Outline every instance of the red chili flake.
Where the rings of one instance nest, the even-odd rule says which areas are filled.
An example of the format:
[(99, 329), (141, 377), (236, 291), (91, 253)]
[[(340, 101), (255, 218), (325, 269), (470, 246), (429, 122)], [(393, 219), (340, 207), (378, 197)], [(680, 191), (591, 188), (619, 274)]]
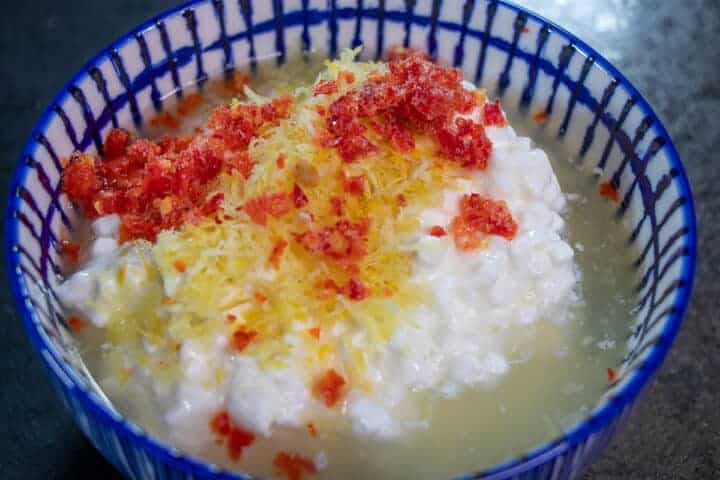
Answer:
[(340, 400), (344, 393), (344, 387), (346, 383), (345, 379), (339, 375), (337, 371), (333, 369), (329, 369), (316, 379), (313, 385), (313, 394), (328, 407), (334, 407)]
[(293, 202), (296, 208), (300, 209), (307, 205), (309, 201), (306, 195), (299, 185), (296, 183), (293, 187)]
[(332, 211), (334, 215), (339, 217), (343, 215), (344, 208), (343, 210), (344, 201), (341, 198), (336, 196), (332, 196), (330, 199), (331, 207), (331, 211)]
[(261, 292), (255, 292), (254, 295), (254, 297), (257, 302), (262, 304), (268, 300), (268, 297), (264, 294)]
[(320, 337), (321, 330), (320, 327), (312, 327), (314, 328), (309, 328), (307, 331), (308, 334), (316, 339), (319, 339)]
[(312, 91), (312, 95), (315, 96), (322, 95), (326, 95), (334, 93), (338, 91), (338, 85), (336, 81), (332, 80), (321, 80), (313, 87)]
[(87, 323), (79, 317), (75, 316), (70, 316), (68, 319), (68, 323), (71, 329), (76, 332), (81, 330), (86, 327)]
[(288, 244), (284, 239), (278, 239), (275, 243), (272, 250), (270, 255), (269, 260), (274, 269), (279, 270), (280, 260), (283, 253)]
[(415, 147), (415, 142), (411, 132), (402, 122), (401, 120), (393, 116), (386, 115), (381, 117), (378, 121), (371, 122), (372, 128), (381, 135), (396, 149), (402, 152), (412, 151)]
[(202, 95), (198, 93), (194, 93), (186, 96), (182, 99), (178, 105), (177, 110), (179, 115), (184, 116), (188, 115), (194, 111), (202, 104), (203, 100)]
[(492, 102), (488, 102), (484, 104), (482, 112), (482, 122), (484, 126), (490, 126), (503, 127), (507, 125), (507, 122), (501, 108), (499, 99), (497, 99)]
[(608, 382), (612, 383), (616, 381), (618, 377), (617, 372), (612, 368), (607, 368), (607, 378)]
[(444, 126), (437, 130), (436, 136), (441, 148), (441, 152), (450, 159), (459, 162), (463, 168), (483, 170), (487, 168), (492, 151), (492, 144), (486, 134), (483, 126), (465, 118), (456, 118), (454, 127)]
[(359, 196), (363, 196), (364, 188), (365, 176), (361, 174), (356, 176), (343, 176), (343, 185), (344, 191), (352, 195)]
[(447, 231), (441, 226), (437, 225), (430, 227), (429, 233), (431, 236), (438, 237), (442, 237), (447, 235)]
[(69, 240), (61, 240), (60, 244), (62, 256), (71, 264), (76, 264), (79, 262), (80, 254), (80, 246), (77, 244)]
[(104, 155), (107, 157), (118, 157), (124, 155), (130, 140), (130, 135), (128, 131), (123, 129), (115, 128), (110, 131), (105, 140), (103, 148)]
[(315, 106), (315, 110), (320, 116), (324, 117), (327, 112), (327, 110), (325, 106), (323, 105), (317, 105)]
[(175, 129), (179, 128), (179, 122), (173, 115), (168, 112), (163, 112), (150, 120), (150, 125), (154, 127), (163, 127), (171, 129)]
[(293, 201), (288, 193), (277, 193), (275, 194), (265, 194), (250, 200), (244, 206), (244, 210), (253, 222), (262, 225), (266, 225), (268, 215), (278, 218), (284, 215), (290, 211), (293, 205)]
[[(208, 216), (213, 214), (217, 212), (220, 208), (221, 204), (224, 199), (224, 194), (220, 192), (215, 194), (209, 198), (202, 204), (193, 211), (202, 216)], [(216, 223), (221, 223), (218, 218), (215, 218)]]
[(244, 95), (244, 87), (250, 83), (250, 77), (247, 73), (239, 71), (235, 71), (230, 79), (225, 83), (225, 87), (229, 90), (237, 94)]
[(318, 230), (312, 230), (297, 234), (293, 234), (296, 240), (312, 253), (322, 254), (334, 260), (352, 262), (359, 260), (367, 253), (367, 235), (369, 227), (369, 221), (365, 220), (357, 222), (352, 222), (348, 220), (339, 220), (332, 226), (324, 227)]
[(187, 267), (186, 263), (182, 260), (176, 260), (173, 265), (176, 270), (181, 273), (185, 272)]
[(533, 116), (534, 121), (540, 124), (544, 124), (548, 120), (549, 116), (547, 112), (543, 110), (535, 113)]
[(344, 271), (350, 275), (357, 275), (360, 273), (360, 269), (358, 265), (354, 263), (351, 263), (344, 266)]
[(455, 238), (455, 243), (458, 249), (465, 251), (472, 250), (479, 247), (482, 242), (482, 234), (499, 235), (511, 241), (517, 232), (518, 226), (504, 201), (498, 201), (482, 197), (475, 193), (462, 196), (460, 203), (460, 212), (453, 220), (450, 228)]
[(313, 461), (299, 455), (285, 452), (279, 452), (276, 456), (273, 462), (276, 468), (286, 475), (287, 480), (302, 480), (304, 473), (313, 474), (317, 472), (317, 469)]
[(529, 27), (525, 26), (522, 31), (524, 33), (529, 33), (530, 31)]
[(237, 320), (237, 316), (233, 314), (227, 314), (226, 317), (226, 323), (233, 323)]
[(241, 458), (242, 450), (252, 444), (255, 440), (255, 435), (252, 433), (243, 429), (234, 423), (227, 410), (221, 410), (214, 415), (209, 422), (210, 431), (216, 436), (216, 443), (220, 445), (225, 444), (227, 449), (229, 458), (233, 461), (237, 461)]
[(620, 200), (620, 195), (618, 189), (610, 182), (602, 182), (599, 186), (599, 192), (601, 196), (610, 200), (618, 204)]
[(230, 344), (231, 350), (237, 353), (242, 352), (257, 336), (259, 332), (252, 330), (248, 330), (244, 326), (232, 333)]
[(310, 422), (305, 425), (310, 436), (314, 438), (317, 438), (318, 434), (317, 428), (313, 422)]
[(395, 62), (404, 60), (409, 58), (416, 57), (425, 60), (429, 60), (429, 55), (425, 51), (414, 48), (405, 47), (401, 46), (395, 46), (389, 48), (386, 53), (386, 57), (388, 62)]
[(278, 169), (283, 169), (285, 165), (285, 156), (283, 153), (279, 153), (276, 159), (276, 165)]
[(407, 201), (405, 196), (402, 194), (398, 194), (396, 198), (398, 206), (403, 207), (407, 205)]
[(344, 292), (347, 297), (352, 300), (358, 301), (363, 300), (369, 296), (370, 292), (369, 290), (360, 279), (353, 277), (348, 282), (345, 287)]

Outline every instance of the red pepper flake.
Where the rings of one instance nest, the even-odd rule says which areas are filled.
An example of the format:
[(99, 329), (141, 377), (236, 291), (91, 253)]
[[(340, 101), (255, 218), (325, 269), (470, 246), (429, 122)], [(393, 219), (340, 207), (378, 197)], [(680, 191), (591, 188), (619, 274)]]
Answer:
[(309, 202), (308, 198), (300, 186), (296, 183), (293, 187), (293, 202), (296, 208), (300, 209), (306, 206)]
[(619, 203), (620, 199), (620, 195), (618, 189), (610, 182), (603, 182), (599, 184), (599, 192), (601, 196), (610, 200), (615, 203)]
[(357, 301), (363, 300), (369, 296), (370, 292), (369, 290), (360, 279), (353, 277), (347, 282), (345, 289), (345, 294), (349, 299)]
[(313, 422), (310, 422), (305, 425), (310, 436), (314, 438), (317, 438), (318, 434), (317, 428)]
[(103, 150), (105, 157), (119, 157), (124, 155), (130, 140), (130, 135), (128, 131), (123, 129), (116, 128), (111, 130), (106, 138), (103, 148)]
[(447, 231), (441, 226), (437, 225), (430, 227), (429, 233), (431, 236), (438, 237), (442, 237), (447, 235)]
[(178, 105), (177, 111), (180, 116), (185, 116), (191, 113), (197, 109), (203, 102), (202, 95), (198, 93), (194, 93), (186, 96), (182, 99)]
[(150, 125), (154, 127), (163, 127), (171, 129), (175, 129), (179, 128), (179, 122), (173, 115), (168, 112), (163, 112), (150, 120)]
[(399, 207), (403, 207), (407, 205), (407, 200), (404, 194), (398, 194), (396, 198), (397, 203)]
[(285, 452), (279, 452), (276, 456), (273, 463), (278, 470), (285, 474), (287, 480), (302, 480), (304, 473), (313, 474), (317, 472), (317, 469), (313, 461), (299, 455)]
[(185, 262), (182, 260), (176, 260), (173, 265), (176, 270), (181, 273), (185, 272), (187, 267)]
[(500, 106), (500, 100), (498, 98), (492, 102), (488, 102), (484, 104), (482, 112), (482, 122), (484, 126), (490, 126), (503, 127), (507, 125), (507, 122)]
[(337, 371), (333, 369), (329, 369), (316, 379), (313, 385), (313, 394), (328, 407), (333, 407), (339, 402), (344, 394), (344, 387), (346, 383), (345, 379), (339, 375)]
[(331, 206), (331, 210), (334, 215), (339, 217), (343, 215), (343, 208), (344, 202), (342, 198), (333, 195), (330, 199)]
[(285, 156), (283, 153), (279, 153), (276, 159), (276, 165), (278, 169), (283, 169), (285, 165)]
[(322, 254), (336, 261), (354, 262), (364, 257), (367, 252), (367, 235), (369, 227), (369, 220), (363, 220), (355, 223), (348, 220), (339, 220), (332, 226), (324, 227), (318, 230), (293, 234), (296, 240), (312, 253)]
[(525, 26), (522, 31), (522, 33), (529, 33), (530, 31), (529, 27)]
[(275, 243), (272, 250), (269, 260), (274, 269), (279, 270), (280, 260), (282, 255), (285, 249), (288, 245), (287, 241), (283, 239), (278, 239)]
[(294, 202), (289, 194), (283, 192), (274, 194), (265, 194), (250, 200), (244, 206), (244, 210), (248, 215), (252, 221), (260, 225), (266, 225), (268, 215), (278, 218), (284, 215), (290, 211)]
[(212, 417), (209, 423), (210, 431), (216, 435), (216, 443), (220, 445), (225, 444), (227, 449), (229, 458), (233, 461), (238, 461), (241, 457), (243, 449), (251, 445), (255, 440), (255, 435), (251, 432), (244, 430), (234, 423), (226, 410), (221, 410)]
[(358, 196), (362, 196), (364, 191), (365, 176), (361, 174), (356, 176), (343, 176), (343, 185), (344, 191), (352, 195)]
[(226, 323), (230, 324), (235, 322), (237, 320), (237, 316), (233, 314), (227, 314), (226, 317)]
[(239, 353), (243, 351), (257, 336), (259, 332), (252, 330), (248, 330), (244, 326), (232, 333), (230, 345), (232, 351)]
[(501, 236), (511, 241), (517, 233), (518, 226), (511, 214), (505, 202), (484, 198), (474, 193), (462, 197), (460, 201), (460, 212), (453, 220), (450, 228), (455, 238), (455, 244), (459, 250), (467, 251), (478, 248), (482, 242), (482, 234)]
[(312, 96), (325, 95), (332, 94), (338, 92), (338, 85), (336, 81), (332, 80), (321, 80), (313, 87), (312, 92)]
[(60, 244), (62, 256), (71, 264), (76, 264), (79, 262), (80, 254), (80, 246), (77, 244), (69, 240), (61, 240)]
[(225, 88), (236, 94), (244, 95), (244, 87), (250, 83), (250, 77), (247, 73), (239, 71), (235, 71), (232, 76), (229, 80), (225, 82)]
[(225, 168), (229, 171), (237, 170), (245, 179), (249, 178), (256, 164), (255, 160), (250, 157), (248, 152), (244, 151), (234, 155), (229, 155), (225, 163)]
[(319, 339), (320, 337), (321, 330), (320, 327), (315, 327), (307, 329), (307, 333), (315, 339)]
[(616, 381), (618, 378), (617, 372), (612, 368), (607, 368), (607, 378), (608, 382), (612, 383)]
[(536, 123), (542, 124), (546, 123), (549, 117), (548, 113), (546, 111), (542, 110), (537, 112), (533, 115), (533, 118)]
[(87, 323), (79, 317), (77, 316), (70, 316), (68, 319), (68, 323), (71, 329), (76, 332), (81, 330), (87, 326)]
[(394, 46), (387, 49), (386, 56), (388, 62), (396, 62), (404, 60), (415, 57), (425, 60), (429, 60), (430, 58), (428, 54), (425, 51), (414, 48), (399, 46)]
[(262, 304), (268, 300), (268, 297), (264, 294), (261, 292), (255, 292), (254, 295), (254, 297), (257, 302)]

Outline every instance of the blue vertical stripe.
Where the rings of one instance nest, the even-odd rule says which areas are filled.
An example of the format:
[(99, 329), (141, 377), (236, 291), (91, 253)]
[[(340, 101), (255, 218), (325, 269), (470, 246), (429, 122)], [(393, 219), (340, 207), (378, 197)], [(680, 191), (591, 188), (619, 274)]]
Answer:
[(523, 111), (529, 107), (535, 94), (539, 65), (542, 53), (550, 33), (549, 25), (543, 24), (539, 30), (536, 42), (536, 47), (534, 55), (530, 61), (529, 67), (527, 84), (526, 85), (521, 96), (520, 106)]
[(487, 56), (487, 51), (491, 34), (492, 27), (497, 9), (497, 3), (492, 0), (487, 2), (486, 9), (486, 15), (485, 26), (481, 36), (481, 42), (482, 42), (480, 54), (475, 75), (475, 84), (481, 84)]
[(566, 132), (571, 120), (572, 115), (576, 105), (579, 94), (584, 87), (584, 83), (595, 61), (594, 56), (588, 56), (584, 63), (578, 80), (573, 87), (563, 121), (560, 126), (558, 134), (561, 138), (565, 136)]
[(463, 7), (463, 11), (460, 35), (459, 39), (454, 51), (453, 64), (456, 67), (460, 67), (464, 59), (464, 45), (468, 30), (468, 25), (474, 9), (475, 4), (475, 0), (466, 0)]
[(199, 86), (201, 86), (207, 81), (208, 77), (204, 69), (203, 60), (202, 47), (199, 38), (197, 27), (197, 18), (194, 9), (190, 8), (184, 10), (182, 15), (185, 19), (187, 27), (191, 35), (195, 53), (194, 57), (196, 62), (196, 81)]
[(170, 39), (163, 21), (159, 21), (155, 24), (160, 34), (162, 44), (166, 59), (166, 63), (170, 71), (174, 87), (174, 92), (177, 98), (182, 97), (183, 93), (178, 70)]
[(228, 40), (225, 13), (225, 6), (223, 0), (213, 0), (213, 6), (219, 30), (219, 41), (222, 47), (224, 55), (223, 67), (226, 78), (230, 78), (234, 65), (234, 61), (231, 42)]
[(513, 24), (513, 29), (514, 29), (512, 42), (509, 50), (508, 51), (505, 66), (498, 80), (498, 94), (501, 98), (511, 82), (510, 75), (513, 62), (516, 56), (517, 45), (520, 37), (523, 33), (527, 22), (527, 15), (523, 12), (519, 12)]

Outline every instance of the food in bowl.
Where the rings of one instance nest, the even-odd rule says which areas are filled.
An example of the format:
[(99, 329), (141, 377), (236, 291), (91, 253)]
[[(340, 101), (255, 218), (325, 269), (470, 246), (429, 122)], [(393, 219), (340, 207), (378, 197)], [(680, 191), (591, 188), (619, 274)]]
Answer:
[(439, 478), (491, 465), (559, 435), (591, 409), (623, 356), (622, 342), (631, 320), (628, 293), (634, 277), (623, 268), (622, 228), (589, 221), (587, 211), (609, 212), (617, 192), (607, 183), (600, 194), (577, 180), (570, 195), (562, 191), (557, 174), (571, 170), (568, 162), (555, 162), (510, 126), (499, 102), (463, 79), (458, 70), (438, 65), (416, 50), (395, 49), (384, 63), (355, 62), (352, 50), (328, 63), (313, 82), (299, 80), (314, 68), (304, 61), (268, 76), (235, 75), (233, 100), (191, 95), (151, 123), (150, 138), (137, 138), (121, 128), (108, 133), (101, 156), (76, 152), (63, 167), (62, 189), (87, 220), (88, 231), (63, 242), (72, 273), (57, 291), (94, 374), (117, 408), (158, 436), (191, 453), (234, 470), (292, 478)]

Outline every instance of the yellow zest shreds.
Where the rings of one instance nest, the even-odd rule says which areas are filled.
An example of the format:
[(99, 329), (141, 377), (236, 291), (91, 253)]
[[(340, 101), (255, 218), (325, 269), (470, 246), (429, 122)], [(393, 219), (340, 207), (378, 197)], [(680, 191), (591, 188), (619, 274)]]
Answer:
[[(335, 368), (350, 385), (365, 389), (364, 373), (369, 355), (383, 348), (402, 321), (407, 321), (408, 311), (426, 301), (426, 289), (412, 280), (413, 253), (407, 246), (412, 236), (420, 231), (419, 210), (441, 204), (443, 193), (469, 174), (457, 165), (440, 158), (435, 141), (416, 133), (414, 150), (399, 152), (379, 134), (368, 128), (367, 136), (377, 148), (375, 152), (348, 164), (330, 147), (323, 146), (316, 140), (326, 121), (322, 115), (335, 100), (372, 76), (388, 71), (384, 64), (353, 62), (355, 52), (344, 52), (338, 61), (328, 63), (314, 85), (326, 82), (312, 94), (313, 86), (295, 87), (289, 117), (263, 129), (247, 148), (254, 167), (247, 177), (237, 172), (220, 174), (211, 190), (224, 198), (217, 218), (205, 218), (174, 231), (162, 231), (152, 247), (152, 271), (157, 277), (158, 291), (131, 315), (120, 306), (109, 327), (110, 341), (139, 357), (145, 354), (140, 341), (149, 339), (177, 357), (176, 345), (188, 339), (209, 344), (218, 333), (229, 338), (228, 352), (254, 356), (263, 367), (282, 367), (297, 360), (289, 357), (296, 344), (303, 344), (307, 371), (316, 372)], [(340, 255), (327, 255), (298, 241), (304, 232), (322, 231), (342, 223), (368, 226), (362, 235), (362, 249), (345, 262)], [(257, 200), (276, 194), (284, 194), (282, 214), (257, 215)], [(260, 103), (268, 101), (245, 86), (245, 102)], [(342, 199), (342, 216), (330, 206), (332, 197)], [(350, 337), (362, 332), (367, 343), (351, 342)], [(230, 109), (242, 104), (235, 100)]]

